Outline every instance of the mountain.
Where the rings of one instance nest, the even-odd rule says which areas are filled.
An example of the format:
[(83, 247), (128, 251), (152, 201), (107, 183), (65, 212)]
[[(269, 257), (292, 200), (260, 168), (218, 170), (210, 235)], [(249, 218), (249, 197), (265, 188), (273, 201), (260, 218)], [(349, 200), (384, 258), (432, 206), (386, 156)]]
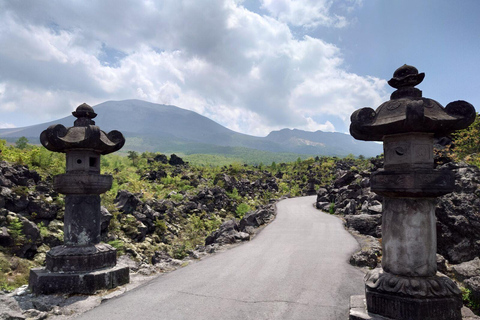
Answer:
[(320, 149), (323, 155), (345, 155), (352, 154), (356, 155), (373, 156), (380, 154), (382, 151), (382, 145), (377, 143), (367, 143), (354, 139), (351, 135), (335, 132), (323, 132), (321, 131), (311, 132), (295, 129), (284, 129), (277, 131), (272, 131), (265, 139), (282, 145), (286, 152), (306, 154), (318, 153)]
[[(323, 132), (322, 131), (310, 132), (294, 129), (286, 129), (271, 132), (267, 137), (258, 137), (239, 133), (224, 127), (208, 118), (194, 112), (169, 105), (161, 105), (138, 100), (126, 100), (122, 101), (108, 101), (93, 107), (98, 115), (94, 120), (103, 131), (119, 130), (124, 134), (127, 140), (124, 150), (148, 151), (170, 153), (174, 152), (189, 154), (230, 154), (247, 153), (253, 149), (276, 153), (290, 153), (308, 155), (344, 156), (349, 154), (369, 156), (374, 156), (383, 152), (380, 144), (369, 142), (357, 141), (347, 134)], [(75, 117), (69, 116), (64, 118), (46, 123), (20, 128), (0, 129), (0, 138), (14, 141), (23, 135), (33, 143), (37, 143), (41, 132), (54, 123), (72, 127)]]

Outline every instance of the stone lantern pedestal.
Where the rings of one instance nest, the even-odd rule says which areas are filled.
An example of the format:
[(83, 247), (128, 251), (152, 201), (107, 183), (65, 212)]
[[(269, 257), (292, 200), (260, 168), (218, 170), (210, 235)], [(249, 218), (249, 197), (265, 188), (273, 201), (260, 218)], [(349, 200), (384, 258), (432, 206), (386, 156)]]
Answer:
[(384, 170), (371, 175), (371, 190), (384, 197), (382, 221), (382, 268), (370, 271), (365, 278), (365, 297), (361, 297), (361, 301), (366, 301), (366, 309), (359, 306), (358, 298), (354, 298), (349, 319), (450, 320), (460, 320), (462, 304), (461, 293), (455, 283), (447, 277), (437, 272), (436, 257), (437, 242), (435, 209), (438, 197), (453, 191), (454, 185), (454, 176), (452, 172), (435, 170), (433, 159), (433, 137), (442, 137), (454, 131), (468, 127), (475, 120), (475, 111), (472, 105), (463, 101), (452, 102), (444, 108), (436, 101), (422, 97), (422, 92), (414, 87), (423, 80), (424, 75), (411, 66), (404, 65), (395, 71), (394, 76), (388, 83), (397, 90), (391, 94), (391, 99), (376, 109), (364, 108), (356, 111), (351, 117), (350, 131), (353, 137), (360, 140), (383, 141), (385, 162)]
[(110, 189), (112, 184), (112, 175), (100, 175), (100, 155), (110, 153), (118, 150), (126, 143), (123, 135), (117, 131), (113, 131), (107, 134), (99, 129), (92, 120), (96, 115), (90, 106), (83, 104), (72, 113), (77, 118), (73, 127), (67, 128), (61, 125), (54, 125), (43, 131), (40, 138), (43, 145), (51, 151), (66, 153), (66, 173), (54, 177), (54, 188), (57, 192), (65, 194), (64, 237), (64, 245), (54, 247), (46, 255), (46, 268), (40, 269), (32, 269), (30, 273), (29, 287), (35, 294), (73, 293), (92, 294), (101, 289), (109, 289), (129, 282), (129, 268), (116, 266), (116, 251), (111, 245), (100, 243), (100, 226), (101, 220), (100, 195)]

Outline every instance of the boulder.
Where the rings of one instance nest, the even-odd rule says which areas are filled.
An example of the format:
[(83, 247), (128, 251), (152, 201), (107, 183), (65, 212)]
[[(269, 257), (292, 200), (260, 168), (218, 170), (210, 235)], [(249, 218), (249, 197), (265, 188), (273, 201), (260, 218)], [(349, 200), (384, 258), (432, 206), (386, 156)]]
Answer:
[(108, 227), (110, 222), (113, 217), (113, 215), (103, 206), (101, 206), (101, 232), (104, 233), (108, 230)]
[(155, 156), (153, 160), (157, 162), (164, 163), (162, 164), (167, 164), (168, 162), (167, 156), (163, 154), (159, 154)]
[(0, 319), (11, 320), (22, 320), (26, 319), (26, 317), (22, 315), (21, 309), (18, 304), (14, 298), (9, 296), (2, 293), (0, 293)]
[(7, 247), (11, 246), (14, 244), (14, 240), (12, 237), (8, 232), (7, 227), (4, 226), (0, 228), (0, 246)]
[(464, 284), (466, 288), (470, 290), (471, 294), (469, 298), (471, 299), (474, 304), (480, 305), (480, 276), (476, 276), (465, 280)]
[(383, 205), (378, 200), (377, 202), (375, 199), (373, 204), (368, 206), (367, 209), (367, 211), (368, 213), (373, 215), (382, 214), (383, 210)]
[(480, 257), (479, 259), (478, 257), (473, 260), (456, 265), (453, 265), (452, 268), (453, 273), (456, 279), (460, 281), (463, 281), (470, 278), (480, 276)]
[(442, 255), (438, 254), (436, 254), (437, 266), (437, 270), (440, 272), (444, 274), (447, 274), (448, 270), (447, 264), (448, 262)]
[(40, 231), (36, 224), (23, 217), (19, 216), (20, 220), (22, 223), (22, 232), (25, 238), (25, 239), (14, 251), (18, 257), (23, 258), (32, 259), (37, 252), (37, 245), (41, 243), (41, 238)]
[(155, 251), (154, 254), (151, 259), (151, 263), (154, 265), (163, 262), (169, 262), (173, 259), (172, 258), (167, 252), (163, 251)]
[(140, 205), (141, 201), (135, 194), (131, 193), (126, 190), (119, 190), (115, 199), (114, 198), (114, 203), (115, 205), (119, 210), (125, 214), (132, 214), (136, 210), (138, 205)]
[(378, 237), (377, 231), (377, 227), (381, 224), (381, 219), (382, 215), (375, 215), (361, 214), (359, 215), (355, 215), (345, 216), (346, 224), (347, 227), (356, 230), (362, 234), (371, 236)]
[(351, 265), (359, 267), (367, 267), (371, 269), (372, 269), (376, 268), (379, 261), (378, 257), (381, 255), (381, 250), (380, 250), (376, 248), (362, 248), (360, 251), (356, 252), (350, 257), (350, 261), (349, 261)]
[(214, 243), (223, 244), (232, 244), (236, 242), (238, 232), (239, 232), (237, 223), (235, 219), (230, 219), (232, 220), (225, 221), (219, 228), (206, 238), (205, 243), (205, 247)]
[(181, 158), (174, 154), (172, 154), (168, 163), (173, 166), (182, 165), (186, 164), (185, 163), (182, 158)]
[(245, 233), (247, 227), (252, 227), (256, 228), (269, 222), (275, 217), (275, 208), (272, 206), (265, 206), (261, 208), (247, 213), (246, 213), (244, 217), (240, 220), (239, 225), (239, 229)]
[(350, 171), (347, 171), (347, 172), (343, 174), (338, 178), (337, 178), (333, 184), (334, 188), (338, 188), (342, 186), (346, 186), (348, 185), (355, 180), (356, 177), (354, 172)]

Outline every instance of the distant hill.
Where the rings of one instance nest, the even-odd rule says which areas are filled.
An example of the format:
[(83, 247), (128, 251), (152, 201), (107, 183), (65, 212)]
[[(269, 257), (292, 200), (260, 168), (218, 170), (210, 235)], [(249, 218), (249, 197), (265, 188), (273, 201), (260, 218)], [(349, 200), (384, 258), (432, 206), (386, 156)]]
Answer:
[[(161, 105), (138, 100), (126, 100), (122, 101), (108, 101), (93, 107), (98, 115), (94, 120), (104, 131), (120, 130), (128, 140), (123, 150), (147, 151), (169, 153), (176, 152), (186, 154), (247, 154), (249, 150), (258, 155), (258, 150), (269, 153), (282, 153), (312, 155), (345, 156), (349, 154), (369, 156), (374, 156), (382, 152), (381, 144), (359, 141), (346, 134), (324, 132), (320, 131), (310, 132), (294, 129), (286, 129), (271, 132), (267, 137), (258, 137), (235, 132), (195, 112), (168, 105)], [(50, 122), (22, 128), (0, 129), (0, 138), (14, 141), (24, 135), (33, 143), (38, 143), (40, 133), (50, 125), (54, 124), (73, 125), (74, 117), (70, 116)]]

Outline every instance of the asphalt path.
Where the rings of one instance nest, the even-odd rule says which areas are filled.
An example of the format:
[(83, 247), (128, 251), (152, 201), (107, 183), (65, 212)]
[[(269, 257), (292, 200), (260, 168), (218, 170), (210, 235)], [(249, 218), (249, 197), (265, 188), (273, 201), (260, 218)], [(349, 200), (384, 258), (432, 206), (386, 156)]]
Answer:
[(315, 196), (284, 200), (278, 203), (278, 213), (276, 219), (251, 241), (221, 253), (208, 257), (197, 263), (161, 276), (116, 298), (109, 300), (100, 306), (81, 315), (75, 319), (132, 319), (136, 320), (163, 319), (286, 319), (344, 320), (348, 318), (349, 296), (364, 293), (363, 273), (348, 264), (349, 255), (358, 248), (358, 242), (343, 228), (341, 220), (313, 208)]

